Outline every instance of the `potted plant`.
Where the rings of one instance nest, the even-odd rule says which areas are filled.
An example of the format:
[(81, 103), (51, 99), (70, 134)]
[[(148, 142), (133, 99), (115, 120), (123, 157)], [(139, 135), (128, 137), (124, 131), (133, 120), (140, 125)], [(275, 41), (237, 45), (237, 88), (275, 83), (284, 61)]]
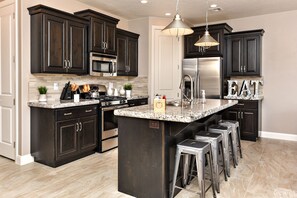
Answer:
[(47, 88), (44, 86), (40, 86), (39, 88), (38, 86), (39, 95), (40, 93), (39, 98), (39, 102), (43, 102), (47, 101), (46, 95), (47, 91)]
[(126, 92), (126, 97), (129, 98), (131, 97), (132, 88), (132, 84), (130, 83), (128, 83), (124, 85), (124, 89)]

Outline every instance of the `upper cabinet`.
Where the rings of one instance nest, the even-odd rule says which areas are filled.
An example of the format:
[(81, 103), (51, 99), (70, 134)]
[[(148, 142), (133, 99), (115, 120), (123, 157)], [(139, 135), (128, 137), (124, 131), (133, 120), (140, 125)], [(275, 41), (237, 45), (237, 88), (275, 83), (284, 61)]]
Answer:
[(95, 11), (89, 9), (77, 12), (74, 13), (74, 14), (81, 17), (85, 18), (89, 20), (89, 51), (92, 52), (104, 53), (107, 54), (116, 55), (116, 26), (119, 20), (114, 18)]
[(222, 24), (210, 25), (208, 26), (208, 30), (211, 36), (219, 42), (220, 44), (217, 46), (210, 47), (210, 48), (205, 50), (201, 47), (198, 47), (194, 45), (203, 35), (205, 32), (205, 26), (193, 27), (194, 33), (189, 35), (184, 36), (184, 57), (187, 58), (191, 58), (208, 57), (221, 56), (221, 58), (224, 54), (225, 45), (224, 34), (232, 31), (232, 29), (228, 24), (224, 23)]
[(65, 12), (41, 5), (28, 8), (31, 18), (31, 73), (60, 73), (83, 74), (87, 74), (87, 33), (88, 21), (84, 19)]
[(227, 46), (227, 76), (261, 76), (261, 65), (262, 43), (262, 37), (264, 32), (263, 28), (259, 30), (254, 30), (250, 31), (238, 32), (226, 34)]
[(116, 37), (117, 49), (117, 75), (120, 76), (137, 76), (138, 74), (138, 41), (139, 35), (134, 33), (119, 29), (117, 29)]

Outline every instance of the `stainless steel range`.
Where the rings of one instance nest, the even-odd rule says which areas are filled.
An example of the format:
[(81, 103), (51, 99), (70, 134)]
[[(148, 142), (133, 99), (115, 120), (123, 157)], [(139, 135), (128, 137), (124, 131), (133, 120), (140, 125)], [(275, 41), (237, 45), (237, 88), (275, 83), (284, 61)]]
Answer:
[(100, 100), (99, 116), (99, 133), (98, 138), (99, 142), (98, 147), (98, 152), (100, 152), (101, 153), (117, 147), (118, 145), (118, 125), (117, 118), (114, 114), (114, 110), (116, 109), (128, 107), (127, 99), (125, 97), (115, 96), (107, 96), (107, 90), (105, 86), (103, 85), (90, 85), (90, 91), (89, 93), (82, 96), (86, 99), (96, 99)]

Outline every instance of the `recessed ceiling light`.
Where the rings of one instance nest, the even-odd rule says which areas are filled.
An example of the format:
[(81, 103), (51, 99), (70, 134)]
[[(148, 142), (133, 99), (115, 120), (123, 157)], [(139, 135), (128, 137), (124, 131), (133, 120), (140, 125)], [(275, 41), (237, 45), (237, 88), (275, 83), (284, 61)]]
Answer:
[(165, 13), (166, 16), (171, 16), (171, 13)]
[(139, 1), (143, 4), (145, 4), (149, 2), (146, 0), (143, 0)]
[(219, 12), (223, 10), (222, 9), (221, 7), (215, 7), (213, 8), (209, 8), (209, 11)]
[(211, 3), (210, 8), (216, 8), (217, 6), (217, 4), (212, 4)]

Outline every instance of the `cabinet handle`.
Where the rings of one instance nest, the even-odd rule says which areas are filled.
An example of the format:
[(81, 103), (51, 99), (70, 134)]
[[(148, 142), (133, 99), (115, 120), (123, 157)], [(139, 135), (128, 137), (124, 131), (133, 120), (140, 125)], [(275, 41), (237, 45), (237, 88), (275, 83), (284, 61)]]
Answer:
[(79, 126), (79, 131), (82, 131), (82, 123), (80, 121), (79, 125), (80, 127)]
[(101, 47), (103, 49), (105, 49), (105, 42), (102, 42)]
[(76, 123), (75, 126), (75, 131), (78, 132), (79, 130), (79, 123)]
[(243, 112), (241, 112), (241, 117), (243, 120)]
[(72, 68), (70, 60), (67, 60), (68, 64), (68, 68)]
[(65, 68), (66, 70), (67, 66), (67, 60), (65, 59), (64, 61), (63, 68)]
[(241, 116), (240, 118), (240, 112), (238, 112), (238, 116), (237, 116), (240, 120)]
[(88, 109), (90, 110), (85, 110), (86, 113), (92, 112), (92, 109)]
[(64, 113), (64, 116), (67, 116), (72, 115), (72, 112), (68, 113)]
[(108, 43), (106, 42), (105, 41), (106, 47), (105, 49), (108, 49)]
[(246, 66), (243, 66), (243, 69), (245, 73), (246, 71)]
[(239, 106), (244, 106), (244, 104), (240, 103), (236, 104)]

